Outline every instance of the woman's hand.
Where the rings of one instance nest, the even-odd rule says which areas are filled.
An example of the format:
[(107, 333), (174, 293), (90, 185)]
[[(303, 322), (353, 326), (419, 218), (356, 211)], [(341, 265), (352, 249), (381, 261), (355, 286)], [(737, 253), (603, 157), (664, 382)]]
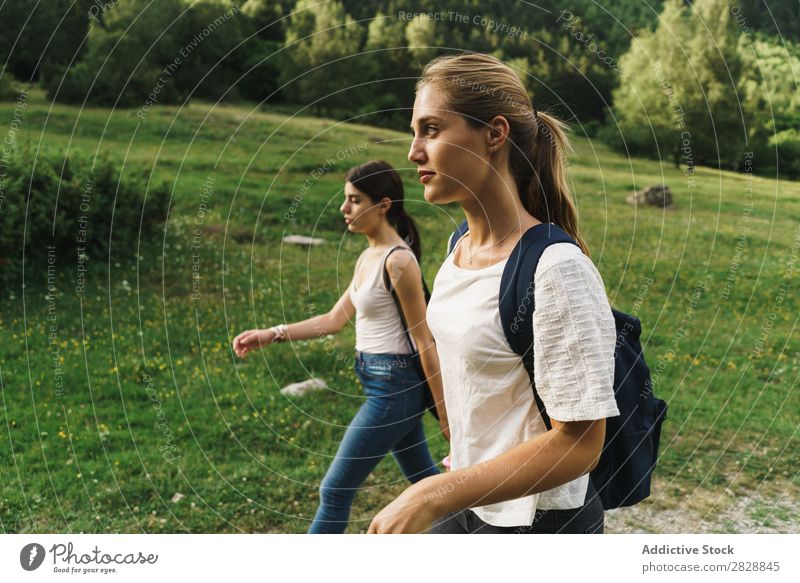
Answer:
[(243, 332), (234, 338), (232, 345), (234, 351), (238, 357), (243, 358), (251, 351), (260, 349), (272, 343), (275, 338), (275, 332), (271, 329), (254, 329)]
[(368, 534), (386, 534), (419, 533), (429, 530), (433, 523), (440, 516), (434, 505), (435, 495), (434, 486), (436, 475), (425, 479), (409, 487), (392, 502), (381, 510), (372, 521), (368, 530)]

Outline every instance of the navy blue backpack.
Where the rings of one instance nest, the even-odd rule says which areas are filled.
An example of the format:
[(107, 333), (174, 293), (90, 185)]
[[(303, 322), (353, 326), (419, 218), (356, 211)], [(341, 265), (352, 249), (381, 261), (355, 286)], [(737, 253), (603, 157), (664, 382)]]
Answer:
[[(649, 368), (646, 364), (640, 342), (641, 324), (636, 317), (612, 309), (616, 327), (614, 390), (620, 415), (607, 419), (604, 448), (597, 466), (591, 473), (591, 479), (605, 509), (634, 505), (649, 496), (652, 474), (656, 465), (661, 427), (666, 418), (667, 404), (654, 396)], [(510, 255), (501, 279), (499, 308), (502, 326), (510, 346), (521, 357), (530, 377), (535, 400), (548, 431), (552, 427), (544, 405), (535, 388), (533, 372), (534, 359), (533, 350), (534, 274), (542, 253), (551, 244), (565, 242), (577, 244), (567, 233), (553, 223), (541, 223), (528, 230), (522, 237)], [(448, 253), (452, 252), (456, 243), (468, 229), (465, 220), (451, 236)]]

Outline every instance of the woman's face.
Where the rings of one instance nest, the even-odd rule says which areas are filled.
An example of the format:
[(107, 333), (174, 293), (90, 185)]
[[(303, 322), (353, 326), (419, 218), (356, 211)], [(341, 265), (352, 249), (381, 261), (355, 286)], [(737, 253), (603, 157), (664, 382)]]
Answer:
[(380, 222), (385, 220), (385, 213), (388, 209), (385, 205), (385, 201), (391, 200), (387, 197), (383, 202), (375, 203), (365, 194), (348, 181), (346, 181), (344, 191), (344, 201), (340, 208), (349, 231), (355, 233), (368, 233), (373, 232), (380, 226)]
[(444, 97), (432, 84), (425, 84), (417, 94), (414, 105), (411, 127), (414, 136), (408, 156), (409, 160), (417, 165), (420, 180), (424, 185), (424, 199), (434, 204), (442, 204), (471, 200), (476, 194), (481, 192), (493, 174), (489, 161), (487, 141), (489, 131), (474, 128), (458, 113), (448, 110)]

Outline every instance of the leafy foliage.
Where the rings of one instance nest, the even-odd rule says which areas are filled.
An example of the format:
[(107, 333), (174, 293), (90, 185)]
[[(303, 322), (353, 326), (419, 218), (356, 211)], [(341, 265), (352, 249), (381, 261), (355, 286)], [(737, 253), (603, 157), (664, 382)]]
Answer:
[(99, 259), (112, 245), (118, 254), (136, 249), (139, 235), (164, 223), (170, 191), (164, 182), (148, 186), (147, 175), (140, 172), (126, 173), (109, 159), (91, 159), (82, 155), (68, 156), (56, 151), (34, 151), (27, 147), (12, 153), (8, 166), (3, 169), (3, 197), (0, 209), (0, 277), (7, 279), (19, 273), (23, 262), (41, 258), (50, 249), (76, 257), (80, 254)]

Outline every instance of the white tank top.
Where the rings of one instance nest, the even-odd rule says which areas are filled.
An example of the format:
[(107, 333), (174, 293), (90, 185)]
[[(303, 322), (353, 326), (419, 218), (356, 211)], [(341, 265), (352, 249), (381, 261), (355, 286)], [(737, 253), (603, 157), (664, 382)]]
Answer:
[[(355, 289), (355, 277), (350, 289), (350, 298), (356, 310), (356, 350), (367, 353), (390, 354), (410, 354), (416, 349), (409, 345), (393, 296), (386, 288), (383, 275), (385, 262), (391, 248), (383, 253), (374, 272), (367, 275), (359, 287)], [(410, 249), (404, 247), (411, 255), (416, 262), (416, 257)], [(404, 251), (397, 249), (396, 254)]]

